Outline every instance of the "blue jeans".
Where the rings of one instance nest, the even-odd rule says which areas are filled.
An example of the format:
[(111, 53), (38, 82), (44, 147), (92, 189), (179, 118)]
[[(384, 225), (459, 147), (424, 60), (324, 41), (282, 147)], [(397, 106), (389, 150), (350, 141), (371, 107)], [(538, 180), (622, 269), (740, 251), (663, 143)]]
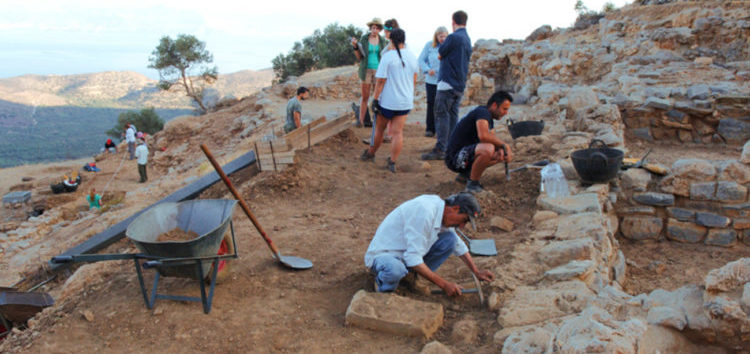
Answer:
[(437, 84), (432, 84), (426, 83), (426, 100), (427, 104), (425, 124), (426, 126), (426, 132), (435, 132), (435, 115), (434, 108), (435, 100), (437, 89)]
[(459, 107), (463, 93), (451, 88), (450, 90), (438, 90), (435, 99), (435, 123), (437, 138), (437, 142), (433, 150), (445, 153), (448, 141), (458, 119)]
[[(378, 292), (389, 292), (396, 289), (401, 279), (407, 275), (408, 270), (404, 262), (389, 254), (383, 254), (374, 258), (371, 270), (375, 275), (375, 281), (378, 283)], [(438, 233), (438, 241), (434, 244), (423, 258), (424, 263), (431, 271), (436, 271), (452, 253), (455, 247), (456, 239), (456, 234), (449, 231)]]

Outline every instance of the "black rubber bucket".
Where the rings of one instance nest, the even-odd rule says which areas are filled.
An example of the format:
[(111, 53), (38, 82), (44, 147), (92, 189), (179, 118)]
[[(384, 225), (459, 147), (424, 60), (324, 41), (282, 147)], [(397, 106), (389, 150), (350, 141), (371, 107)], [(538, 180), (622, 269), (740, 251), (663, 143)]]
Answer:
[(508, 128), (512, 138), (515, 139), (526, 136), (533, 136), (540, 135), (542, 132), (545, 124), (543, 120), (535, 121), (527, 121), (515, 122), (511, 119), (508, 119)]
[(624, 154), (622, 150), (607, 147), (603, 141), (596, 139), (591, 141), (588, 149), (574, 151), (571, 155), (572, 162), (581, 180), (585, 183), (603, 183), (615, 178), (622, 165)]

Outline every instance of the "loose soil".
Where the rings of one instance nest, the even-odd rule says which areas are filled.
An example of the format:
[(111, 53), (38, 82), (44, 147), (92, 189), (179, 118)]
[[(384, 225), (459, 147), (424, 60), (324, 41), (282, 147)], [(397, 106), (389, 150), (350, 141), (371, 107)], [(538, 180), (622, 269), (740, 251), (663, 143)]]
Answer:
[(199, 236), (196, 232), (192, 231), (187, 232), (178, 227), (158, 236), (156, 240), (158, 242), (166, 242), (175, 241), (179, 242), (191, 240), (196, 238)]

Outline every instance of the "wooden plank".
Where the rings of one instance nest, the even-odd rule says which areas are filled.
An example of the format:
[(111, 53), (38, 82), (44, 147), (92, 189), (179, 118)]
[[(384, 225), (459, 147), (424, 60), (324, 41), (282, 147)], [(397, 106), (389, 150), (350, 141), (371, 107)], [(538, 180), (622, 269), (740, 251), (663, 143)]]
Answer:
[(315, 145), (349, 128), (351, 124), (351, 117), (348, 115), (343, 115), (343, 116), (328, 122), (311, 131), (311, 145)]
[[(292, 146), (284, 139), (277, 139), (272, 142), (273, 148), (273, 152), (276, 153), (290, 151), (292, 150)], [(259, 155), (271, 154), (271, 142), (265, 141), (267, 142), (257, 142), (257, 149), (259, 149), (255, 152)]]
[(324, 116), (318, 119), (300, 127), (300, 128), (294, 130), (286, 134), (284, 137), (287, 141), (292, 141), (303, 138), (306, 139), (307, 131), (308, 128), (313, 129), (318, 126), (326, 122), (326, 117)]

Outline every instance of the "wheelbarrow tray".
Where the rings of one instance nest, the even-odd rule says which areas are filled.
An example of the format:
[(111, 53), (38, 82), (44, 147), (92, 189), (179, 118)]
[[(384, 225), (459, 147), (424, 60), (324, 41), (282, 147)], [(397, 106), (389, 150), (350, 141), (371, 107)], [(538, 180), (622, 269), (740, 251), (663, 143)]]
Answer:
[[(162, 203), (151, 208), (137, 217), (126, 229), (126, 235), (142, 253), (153, 256), (169, 258), (187, 258), (216, 256), (220, 247), (231, 218), (236, 201), (223, 199), (206, 199), (175, 203)], [(157, 266), (157, 271), (163, 276), (170, 276), (197, 279), (199, 276), (193, 264), (172, 266)], [(200, 236), (191, 240), (158, 242), (157, 238), (161, 235), (178, 227), (187, 232), (193, 231)], [(204, 274), (208, 274), (212, 262), (206, 262), (202, 264)]]
[(54, 305), (54, 300), (48, 293), (31, 292), (4, 291), (0, 293), (0, 315), (9, 321), (17, 323), (24, 323), (45, 308)]

